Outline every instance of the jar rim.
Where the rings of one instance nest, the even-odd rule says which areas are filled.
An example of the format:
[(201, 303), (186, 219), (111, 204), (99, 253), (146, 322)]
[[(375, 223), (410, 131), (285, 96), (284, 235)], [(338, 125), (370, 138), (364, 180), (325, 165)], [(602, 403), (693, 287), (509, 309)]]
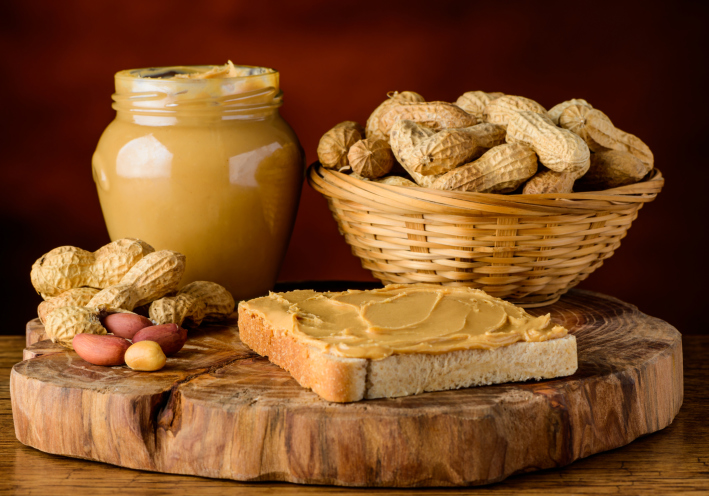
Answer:
[[(164, 77), (167, 75), (173, 76), (177, 74), (193, 74), (210, 70), (221, 66), (224, 64), (208, 64), (206, 65), (190, 65), (168, 66), (160, 66), (122, 70), (115, 73), (115, 79), (129, 80), (153, 81), (162, 83), (197, 84), (202, 83), (208, 79), (202, 78), (186, 78)], [(280, 74), (278, 70), (269, 67), (238, 64), (234, 64), (234, 68), (247, 70), (251, 72), (243, 75), (225, 77), (209, 78), (211, 80), (230, 81), (245, 80), (251, 78), (260, 77), (266, 75), (275, 75)]]

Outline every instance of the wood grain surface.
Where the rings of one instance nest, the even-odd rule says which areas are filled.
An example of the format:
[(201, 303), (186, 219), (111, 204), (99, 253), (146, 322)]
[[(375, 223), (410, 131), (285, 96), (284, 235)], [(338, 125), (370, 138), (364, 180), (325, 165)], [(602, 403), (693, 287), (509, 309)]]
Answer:
[(670, 423), (682, 402), (682, 358), (679, 334), (668, 324), (638, 312), (634, 307), (601, 295), (577, 291), (546, 310), (575, 333), (579, 341), (580, 369), (572, 378), (434, 393), (400, 399), (367, 401), (346, 405), (330, 404), (298, 386), (288, 374), (252, 353), (240, 342), (234, 325), (216, 326), (193, 334), (188, 345), (161, 373), (141, 374), (122, 368), (91, 367), (74, 354), (41, 342), (29, 347), (33, 354), (45, 355), (16, 365), (12, 377), (16, 434), (22, 442), (42, 450), (148, 470), (250, 480), (282, 480), (326, 484), (410, 486), (479, 484), (500, 480), (513, 473), (565, 465), (577, 459), (623, 445), (644, 434), (661, 429)]
[(328, 494), (358, 495), (363, 494), (388, 495), (420, 494), (429, 495), (469, 494), (474, 495), (566, 495), (575, 494), (658, 495), (679, 494), (704, 495), (709, 493), (709, 424), (706, 420), (706, 413), (709, 409), (709, 388), (705, 387), (709, 379), (709, 336), (683, 336), (685, 362), (685, 402), (674, 422), (664, 430), (641, 438), (624, 447), (580, 460), (567, 467), (513, 476), (495, 485), (470, 488), (438, 489), (357, 489), (327, 486), (301, 486), (285, 483), (244, 483), (225, 480), (163, 474), (127, 469), (104, 464), (46, 454), (23, 445), (16, 440), (12, 421), (9, 392), (9, 379), (11, 367), (20, 360), (24, 342), (23, 336), (0, 337), (0, 475), (0, 494), (35, 495), (157, 495), (263, 495)]

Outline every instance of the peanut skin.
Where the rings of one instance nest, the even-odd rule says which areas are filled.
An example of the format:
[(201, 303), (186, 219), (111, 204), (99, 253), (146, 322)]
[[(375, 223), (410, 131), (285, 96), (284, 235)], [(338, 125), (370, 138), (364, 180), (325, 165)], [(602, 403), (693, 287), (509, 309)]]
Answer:
[(163, 352), (166, 356), (170, 356), (181, 350), (185, 343), (187, 338), (187, 330), (174, 324), (164, 324), (144, 328), (137, 332), (132, 339), (134, 344), (143, 341), (153, 341), (159, 344)]
[(154, 325), (149, 319), (140, 315), (129, 313), (115, 313), (105, 317), (102, 322), (107, 331), (126, 339), (133, 339), (134, 335), (143, 328), (150, 327)]
[(118, 336), (98, 335), (92, 334), (78, 334), (73, 337), (72, 344), (74, 349), (79, 356), (86, 361), (94, 365), (107, 366), (116, 366), (125, 364), (125, 353), (130, 346), (130, 342), (123, 338)]

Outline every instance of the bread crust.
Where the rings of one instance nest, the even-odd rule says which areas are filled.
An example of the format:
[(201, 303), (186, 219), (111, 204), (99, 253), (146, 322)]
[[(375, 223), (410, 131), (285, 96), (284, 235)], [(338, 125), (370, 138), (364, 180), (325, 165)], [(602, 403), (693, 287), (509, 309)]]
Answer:
[(573, 335), (542, 342), (520, 342), (490, 350), (470, 349), (438, 354), (417, 353), (394, 355), (378, 360), (339, 357), (322, 351), (297, 340), (285, 330), (273, 327), (266, 317), (248, 307), (247, 302), (240, 302), (238, 310), (238, 323), (241, 340), (257, 353), (289, 372), (300, 385), (311, 389), (325, 400), (336, 402), (352, 402), (367, 398), (399, 397), (427, 392), (534, 379), (544, 379), (572, 375), (578, 368), (576, 340)]
[(238, 322), (240, 339), (258, 354), (269, 358), (269, 360), (289, 372), (301, 386), (311, 389), (324, 399), (335, 402), (351, 402), (363, 399), (365, 391), (367, 360), (362, 359), (338, 357), (326, 354), (315, 348), (303, 343), (288, 335), (282, 330), (274, 328), (264, 317), (257, 312), (251, 311), (241, 302), (238, 309)]

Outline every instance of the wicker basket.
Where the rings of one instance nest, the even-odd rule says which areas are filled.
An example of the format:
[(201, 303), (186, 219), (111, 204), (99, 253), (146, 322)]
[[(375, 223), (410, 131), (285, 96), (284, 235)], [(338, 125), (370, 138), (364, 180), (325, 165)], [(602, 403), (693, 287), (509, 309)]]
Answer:
[(364, 267), (384, 283), (415, 283), (420, 282), (465, 286), (482, 289), (492, 295), (529, 307), (548, 305), (582, 281), (614, 253), (643, 204), (654, 200), (665, 182), (661, 174), (656, 168), (643, 182), (600, 192), (533, 195), (509, 195), (440, 191), (422, 188), (392, 186), (361, 180), (327, 169), (315, 162), (308, 171), (308, 182), (316, 190), (324, 195), (341, 232)]

